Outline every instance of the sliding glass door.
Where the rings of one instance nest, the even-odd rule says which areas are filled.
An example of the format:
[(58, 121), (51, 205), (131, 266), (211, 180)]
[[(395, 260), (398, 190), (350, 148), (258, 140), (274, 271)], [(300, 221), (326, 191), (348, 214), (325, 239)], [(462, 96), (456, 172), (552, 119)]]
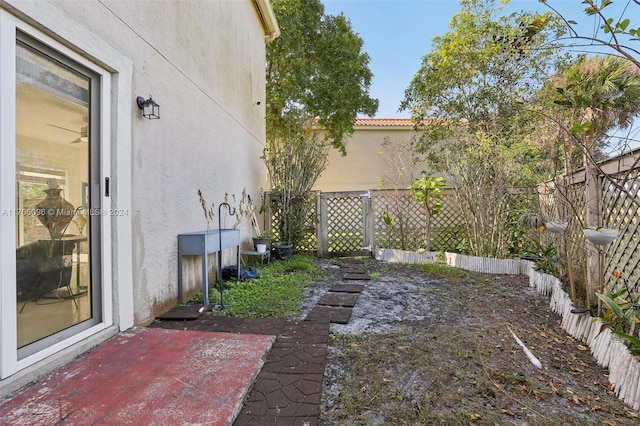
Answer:
[(19, 36), (16, 44), (15, 210), (16, 274), (16, 312), (18, 360), (101, 322), (100, 243), (99, 191), (91, 182), (100, 182), (99, 157), (99, 76), (77, 63), (25, 36)]

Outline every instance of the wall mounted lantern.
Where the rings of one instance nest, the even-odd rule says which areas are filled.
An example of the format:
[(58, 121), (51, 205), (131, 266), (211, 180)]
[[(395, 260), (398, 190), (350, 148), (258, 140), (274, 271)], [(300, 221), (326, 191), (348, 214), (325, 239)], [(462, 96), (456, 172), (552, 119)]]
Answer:
[(142, 111), (143, 116), (149, 119), (160, 119), (159, 112), (159, 105), (154, 101), (150, 94), (149, 99), (145, 100), (143, 97), (139, 96), (136, 99), (137, 105)]

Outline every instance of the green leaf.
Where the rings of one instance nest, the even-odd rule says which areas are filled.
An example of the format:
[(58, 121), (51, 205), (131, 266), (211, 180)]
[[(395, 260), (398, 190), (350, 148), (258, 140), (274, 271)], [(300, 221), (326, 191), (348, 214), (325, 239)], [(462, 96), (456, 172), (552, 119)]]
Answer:
[(622, 31), (626, 30), (626, 29), (630, 23), (630, 19), (626, 19), (616, 24), (616, 28), (618, 28), (622, 30)]
[(602, 10), (608, 6), (614, 1), (612, 0), (603, 0), (600, 7), (600, 10)]
[(617, 336), (625, 340), (629, 341), (632, 345), (636, 346), (635, 351), (640, 350), (640, 338), (615, 330), (611, 330), (612, 333)]
[(613, 312), (616, 318), (625, 318), (624, 312), (623, 311), (619, 305), (613, 300), (607, 296), (603, 294), (599, 293), (596, 293), (596, 296), (606, 304)]

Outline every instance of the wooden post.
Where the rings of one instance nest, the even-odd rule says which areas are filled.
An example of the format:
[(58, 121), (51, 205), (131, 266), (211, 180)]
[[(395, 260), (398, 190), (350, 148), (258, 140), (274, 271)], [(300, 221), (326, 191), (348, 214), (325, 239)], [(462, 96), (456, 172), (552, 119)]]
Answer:
[[(589, 227), (596, 227), (602, 225), (602, 217), (600, 206), (600, 191), (596, 168), (593, 162), (593, 136), (585, 135), (585, 143), (583, 161), (585, 168), (585, 225)], [(586, 247), (587, 300), (590, 305), (598, 300), (594, 293), (600, 290), (600, 286), (602, 274), (599, 250), (594, 244), (587, 240)]]
[(328, 206), (327, 195), (320, 192), (318, 194), (318, 212), (319, 224), (317, 233), (318, 243), (318, 255), (321, 257), (327, 255), (328, 251)]

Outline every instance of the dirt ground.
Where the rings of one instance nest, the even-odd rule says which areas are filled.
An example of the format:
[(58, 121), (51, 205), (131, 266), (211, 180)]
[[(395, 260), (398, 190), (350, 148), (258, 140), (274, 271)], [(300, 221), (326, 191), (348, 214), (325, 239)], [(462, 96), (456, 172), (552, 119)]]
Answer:
[[(371, 276), (355, 307), (349, 325), (333, 325), (323, 385), (321, 425), (338, 425), (639, 425), (640, 416), (615, 396), (605, 369), (597, 365), (587, 347), (564, 332), (560, 326), (561, 318), (549, 309), (547, 298), (528, 288), (528, 277), (478, 274), (457, 270), (445, 274), (447, 278), (438, 278), (423, 268), (366, 260), (364, 267)], [(304, 310), (310, 308), (334, 282), (328, 281), (307, 287)], [(339, 260), (319, 260), (318, 264), (336, 279), (340, 279)], [(512, 335), (511, 329), (541, 363), (542, 369), (535, 367)]]

